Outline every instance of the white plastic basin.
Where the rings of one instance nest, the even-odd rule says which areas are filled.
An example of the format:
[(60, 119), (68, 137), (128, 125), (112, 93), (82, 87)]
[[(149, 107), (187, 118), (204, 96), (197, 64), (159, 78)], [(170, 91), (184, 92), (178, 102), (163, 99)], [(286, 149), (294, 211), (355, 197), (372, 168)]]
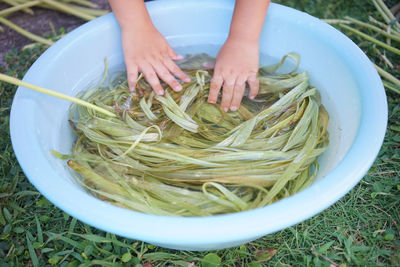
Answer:
[[(174, 249), (197, 250), (219, 249), (239, 245), (285, 228), (307, 219), (332, 205), (358, 183), (372, 164), (382, 144), (387, 122), (387, 106), (385, 93), (380, 79), (371, 62), (353, 42), (332, 27), (309, 15), (280, 5), (271, 4), (261, 37), (262, 64), (273, 63), (289, 52), (296, 51), (302, 56), (301, 69), (310, 71), (311, 83), (321, 91), (323, 103), (331, 116), (329, 128), (331, 142), (328, 150), (319, 160), (321, 166), (317, 181), (304, 191), (266, 207), (244, 212), (217, 216), (185, 218), (148, 215), (114, 206), (92, 197), (74, 182), (65, 163), (53, 157), (50, 153), (51, 148), (66, 154), (70, 151), (74, 138), (67, 121), (69, 102), (22, 88), (18, 89), (12, 105), (10, 129), (13, 147), (19, 162), (29, 180), (44, 196), (61, 209), (80, 220), (100, 229), (126, 237), (146, 241), (153, 244)], [(86, 24), (73, 31), (50, 47), (32, 66), (24, 77), (26, 81), (72, 95), (98, 82), (104, 67), (103, 60), (107, 57), (113, 70), (123, 68), (119, 27), (113, 15), (109, 14)], [(207, 52), (214, 56), (227, 37), (234, 1), (195, 0), (148, 2), (148, 9), (156, 26), (178, 52)]]

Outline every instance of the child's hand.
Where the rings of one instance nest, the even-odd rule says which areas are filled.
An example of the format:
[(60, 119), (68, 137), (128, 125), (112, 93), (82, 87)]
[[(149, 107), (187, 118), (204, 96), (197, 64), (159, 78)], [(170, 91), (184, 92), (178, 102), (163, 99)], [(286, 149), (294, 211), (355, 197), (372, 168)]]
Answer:
[(161, 34), (155, 29), (153, 25), (146, 25), (149, 27), (144, 27), (140, 29), (128, 29), (122, 30), (122, 42), (126, 67), (127, 69), (128, 82), (130, 90), (133, 91), (135, 87), (138, 76), (138, 72), (142, 72), (145, 78), (157, 95), (162, 95), (164, 91), (160, 83), (159, 78), (168, 84), (174, 91), (178, 91), (182, 90), (182, 86), (176, 79), (174, 76), (185, 82), (189, 82), (190, 78), (175, 64), (173, 60), (179, 60), (183, 58), (175, 53)]
[(165, 39), (154, 26), (149, 15), (143, 0), (108, 0), (121, 27), (123, 52), (124, 52), (125, 63), (127, 70), (128, 82), (130, 90), (133, 91), (137, 82), (138, 72), (142, 72), (146, 80), (158, 95), (162, 95), (164, 92), (161, 86), (159, 78), (168, 84), (174, 91), (180, 91), (182, 87), (174, 76), (186, 82), (191, 80), (172, 60), (183, 59), (174, 52)]
[(239, 108), (245, 89), (246, 81), (250, 86), (249, 98), (252, 99), (257, 95), (259, 88), (259, 82), (257, 78), (259, 59), (259, 54), (258, 41), (247, 41), (239, 39), (228, 38), (217, 55), (213, 78), (211, 82), (208, 102), (213, 103), (217, 102), (219, 92), (222, 86), (222, 96), (221, 107), (226, 111), (230, 110), (235, 111)]
[(250, 88), (249, 97), (251, 100), (257, 95), (259, 88), (259, 83), (257, 77), (259, 58), (259, 40), (266, 13), (271, 0), (236, 0), (235, 7), (230, 28), (229, 35), (227, 40), (219, 52), (217, 56), (214, 74), (210, 87), (210, 91), (208, 101), (215, 104), (220, 90), (222, 86), (222, 96), (221, 107), (226, 111), (230, 110), (234, 111), (239, 108), (245, 89), (246, 81)]

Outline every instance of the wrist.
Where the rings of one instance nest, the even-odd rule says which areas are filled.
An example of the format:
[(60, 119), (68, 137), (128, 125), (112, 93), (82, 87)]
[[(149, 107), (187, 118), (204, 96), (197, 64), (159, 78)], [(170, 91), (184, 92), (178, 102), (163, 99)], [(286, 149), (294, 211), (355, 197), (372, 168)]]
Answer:
[(228, 37), (228, 39), (236, 41), (239, 41), (243, 43), (256, 44), (260, 43), (259, 42), (260, 36), (260, 32), (258, 31), (249, 31), (247, 28), (243, 27), (231, 27)]
[(254, 48), (258, 48), (259, 44), (259, 38), (247, 37), (240, 36), (236, 35), (229, 34), (228, 39), (227, 37), (226, 43), (236, 44), (240, 46), (245, 46)]
[(147, 34), (151, 34), (149, 33), (157, 32), (157, 30), (150, 20), (135, 20), (130, 23), (122, 24), (120, 24), (121, 30), (123, 33), (128, 34), (140, 34), (138, 35)]
[(258, 44), (260, 37), (266, 14), (269, 4), (270, 0), (236, 0), (235, 6), (229, 33), (229, 39), (239, 39), (243, 42), (251, 44), (257, 43)]
[(135, 31), (134, 32), (150, 30), (150, 31), (155, 29), (154, 25), (153, 25), (149, 14), (143, 0), (128, 0), (130, 1), (122, 0), (109, 0), (112, 10), (120, 26), (122, 31), (127, 32)]

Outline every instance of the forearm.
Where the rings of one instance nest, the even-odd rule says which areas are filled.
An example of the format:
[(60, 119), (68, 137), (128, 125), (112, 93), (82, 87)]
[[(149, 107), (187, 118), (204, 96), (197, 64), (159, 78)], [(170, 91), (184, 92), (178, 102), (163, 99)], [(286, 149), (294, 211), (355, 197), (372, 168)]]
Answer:
[(239, 39), (243, 41), (258, 42), (261, 33), (265, 18), (270, 2), (270, 0), (236, 0), (234, 11), (230, 28), (229, 37), (231, 39)]
[(120, 25), (121, 29), (125, 31), (128, 30), (128, 31), (132, 30), (136, 31), (143, 30), (148, 30), (149, 27), (154, 27), (152, 23), (148, 12), (143, 0), (109, 0), (110, 5), (114, 14)]

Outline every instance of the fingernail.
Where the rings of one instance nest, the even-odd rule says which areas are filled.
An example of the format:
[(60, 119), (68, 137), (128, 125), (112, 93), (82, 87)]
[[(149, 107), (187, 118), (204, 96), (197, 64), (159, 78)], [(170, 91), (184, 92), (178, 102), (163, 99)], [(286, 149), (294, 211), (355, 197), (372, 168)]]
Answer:
[(192, 80), (188, 77), (183, 80), (185, 82), (190, 82)]
[(208, 100), (208, 103), (213, 104), (215, 104), (217, 102), (213, 100)]
[(226, 107), (222, 109), (226, 112), (228, 111), (228, 108), (227, 109)]
[(175, 58), (175, 60), (182, 60), (184, 57), (181, 55), (177, 55)]
[(156, 94), (159, 95), (163, 95), (164, 93), (164, 91), (163, 90), (160, 90), (156, 91)]
[(253, 95), (249, 95), (249, 99), (254, 100), (255, 96)]
[(182, 90), (182, 86), (180, 85), (179, 85), (175, 87), (175, 91), (181, 91)]
[(135, 86), (132, 86), (128, 89), (132, 92), (135, 92)]
[(236, 111), (238, 108), (235, 106), (233, 106), (229, 109), (232, 111)]

